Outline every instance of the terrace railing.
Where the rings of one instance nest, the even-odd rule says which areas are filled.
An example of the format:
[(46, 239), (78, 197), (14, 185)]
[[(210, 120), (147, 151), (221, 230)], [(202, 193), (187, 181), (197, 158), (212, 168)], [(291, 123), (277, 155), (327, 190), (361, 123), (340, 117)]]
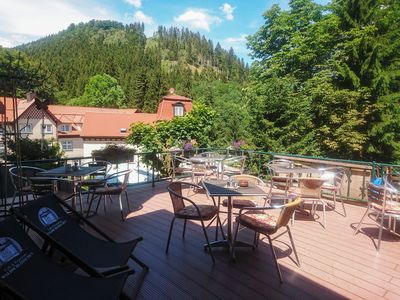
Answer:
[[(247, 157), (246, 164), (246, 173), (247, 173), (267, 179), (269, 175), (265, 164), (270, 160), (276, 158), (284, 158), (292, 160), (297, 163), (312, 166), (318, 168), (337, 166), (342, 166), (348, 168), (348, 177), (347, 184), (343, 187), (342, 194), (347, 200), (366, 201), (366, 187), (368, 182), (376, 177), (380, 177), (384, 174), (400, 170), (400, 165), (373, 162), (357, 161), (319, 157), (285, 154), (241, 149), (237, 150), (233, 149), (222, 149), (198, 148), (194, 149), (178, 151), (184, 156), (189, 157), (207, 151), (213, 151), (228, 155), (244, 155)], [(170, 179), (172, 174), (172, 156), (175, 152), (146, 152), (134, 154), (130, 160), (114, 163), (112, 172), (116, 172), (124, 169), (132, 169), (133, 171), (129, 181), (131, 185), (137, 184), (150, 183), (154, 186), (155, 182)], [(79, 164), (95, 159), (95, 157), (74, 157), (70, 158), (28, 161), (22, 161), (23, 165), (33, 166), (48, 169), (67, 164), (72, 164), (76, 161)], [(11, 161), (6, 167), (3, 163), (0, 167), (1, 188), (0, 192), (3, 198), (8, 196), (13, 192), (12, 187), (5, 188), (4, 182), (11, 182), (4, 177), (9, 175), (7, 169), (14, 165)]]

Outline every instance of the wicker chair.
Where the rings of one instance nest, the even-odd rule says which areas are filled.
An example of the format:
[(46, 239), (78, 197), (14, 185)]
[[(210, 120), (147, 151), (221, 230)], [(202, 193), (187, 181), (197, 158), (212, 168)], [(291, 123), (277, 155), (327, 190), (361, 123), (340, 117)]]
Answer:
[(296, 192), (298, 196), (302, 199), (303, 204), (307, 203), (311, 204), (310, 213), (314, 216), (316, 212), (317, 206), (320, 203), (322, 207), (323, 217), (323, 227), (326, 228), (326, 204), (325, 200), (321, 196), (321, 188), (326, 179), (322, 178), (308, 177), (299, 178), (299, 187)]
[[(190, 189), (202, 189), (201, 186), (190, 183), (177, 181), (169, 184), (168, 189), (172, 203), (174, 212), (174, 216), (171, 222), (166, 249), (166, 253), (168, 253), (172, 232), (174, 223), (176, 219), (184, 219), (184, 224), (182, 237), (185, 238), (186, 226), (187, 220), (191, 220), (200, 221), (212, 261), (215, 264), (215, 259), (212, 252), (206, 229), (212, 224), (214, 220), (217, 220), (217, 228), (219, 225), (222, 233), (222, 226), (218, 214), (218, 208), (215, 204), (211, 205), (197, 204), (192, 200), (183, 196), (183, 189), (187, 188)], [(210, 221), (208, 225), (205, 225), (204, 221)]]
[[(234, 208), (253, 207), (260, 206), (260, 201), (263, 200), (260, 196), (250, 196), (240, 197), (241, 196), (232, 198), (232, 207)], [(240, 174), (242, 175), (237, 175), (231, 176), (231, 179), (239, 183), (243, 181), (247, 182), (248, 185), (256, 185), (262, 187), (266, 186), (262, 179), (259, 178), (254, 176), (245, 174)], [(222, 202), (222, 206), (227, 207), (228, 205), (228, 201), (229, 200), (225, 199)], [(266, 203), (264, 202), (264, 207)]]
[[(254, 230), (257, 235), (262, 234), (267, 236), (274, 259), (276, 269), (281, 283), (283, 282), (281, 273), (274, 248), (273, 247), (272, 241), (283, 234), (287, 232), (289, 236), (291, 244), (298, 265), (300, 268), (300, 263), (289, 226), (288, 224), (296, 208), (301, 204), (302, 200), (299, 198), (280, 207), (264, 207), (244, 208), (240, 209), (239, 214), (236, 220), (237, 225), (234, 237), (234, 241), (233, 252), (234, 249), (240, 225), (248, 228)], [(270, 236), (274, 234), (282, 227), (286, 227), (286, 231), (273, 238)], [(279, 216), (268, 213), (271, 209), (281, 209)], [(257, 246), (259, 238), (258, 237), (254, 240), (256, 241), (254, 246)]]

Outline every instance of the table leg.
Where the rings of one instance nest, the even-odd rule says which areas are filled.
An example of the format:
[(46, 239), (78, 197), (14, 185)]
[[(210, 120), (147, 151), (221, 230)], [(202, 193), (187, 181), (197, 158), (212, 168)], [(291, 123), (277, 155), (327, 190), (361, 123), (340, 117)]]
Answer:
[[(230, 260), (235, 260), (235, 255), (233, 251), (232, 227), (232, 216), (233, 206), (232, 197), (228, 195), (228, 204), (227, 209), (228, 207), (227, 216), (227, 234), (226, 239), (222, 240), (215, 241), (211, 243), (210, 244), (211, 247), (223, 247), (228, 249), (229, 253)], [(240, 241), (236, 241), (236, 247), (254, 247), (253, 245)], [(207, 245), (208, 244), (204, 245), (204, 249), (207, 249)]]

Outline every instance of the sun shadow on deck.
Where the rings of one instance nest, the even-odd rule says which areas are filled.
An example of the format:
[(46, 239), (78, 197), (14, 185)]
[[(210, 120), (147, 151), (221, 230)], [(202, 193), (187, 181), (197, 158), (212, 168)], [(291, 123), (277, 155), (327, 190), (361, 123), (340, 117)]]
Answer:
[[(392, 280), (382, 275), (393, 271), (396, 276), (400, 276), (400, 268), (397, 262), (389, 262), (399, 248), (399, 244), (384, 246), (390, 249), (383, 249), (383, 257), (375, 258), (373, 245), (363, 239), (358, 239), (351, 236), (343, 240), (334, 240), (338, 232), (321, 229), (312, 219), (295, 221), (294, 236), (303, 268), (298, 268), (291, 258), (293, 254), (286, 236), (280, 237), (274, 244), (285, 282), (280, 286), (269, 247), (265, 242), (260, 242), (258, 249), (237, 249), (236, 255), (237, 259), (235, 263), (229, 262), (227, 251), (215, 248), (216, 265), (212, 264), (209, 254), (203, 250), (204, 238), (201, 227), (197, 222), (188, 222), (186, 238), (182, 239), (182, 222), (176, 221), (168, 255), (165, 250), (169, 227), (173, 215), (169, 196), (166, 190), (166, 183), (162, 183), (153, 188), (148, 185), (129, 189), (131, 203), (144, 206), (141, 210), (130, 213), (124, 223), (120, 222), (117, 204), (105, 215), (100, 215), (92, 219), (96, 223), (117, 239), (124, 240), (140, 235), (144, 237), (144, 241), (137, 247), (135, 253), (150, 266), (151, 270), (146, 277), (139, 296), (147, 299), (162, 298), (250, 298), (254, 299), (269, 298), (277, 299), (286, 298), (317, 298), (332, 299), (379, 296), (384, 296), (386, 292), (398, 294), (400, 282), (382, 283), (377, 286), (372, 284), (374, 274), (381, 274), (383, 279)], [(351, 233), (350, 223), (358, 218), (358, 214), (349, 220), (333, 213), (328, 220), (328, 226), (333, 227), (348, 228)], [(248, 230), (242, 230), (240, 234), (241, 239), (252, 241), (253, 234)], [(208, 231), (210, 239), (214, 238), (215, 227), (211, 226)], [(359, 254), (352, 252), (368, 246), (368, 251)], [(349, 245), (348, 251), (344, 247), (348, 240), (354, 241), (354, 245)], [(332, 215), (338, 221), (335, 225)]]

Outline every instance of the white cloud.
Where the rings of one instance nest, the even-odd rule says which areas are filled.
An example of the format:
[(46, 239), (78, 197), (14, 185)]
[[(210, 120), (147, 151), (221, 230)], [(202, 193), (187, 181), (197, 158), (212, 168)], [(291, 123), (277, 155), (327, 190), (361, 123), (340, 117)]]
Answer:
[(134, 14), (133, 18), (135, 22), (141, 22), (147, 25), (153, 24), (154, 22), (153, 18), (150, 16), (145, 15), (142, 11), (138, 11)]
[(142, 5), (141, 0), (125, 0), (126, 3), (127, 1), (127, 3), (132, 5), (136, 8), (141, 8)]
[(243, 43), (247, 41), (246, 39), (247, 35), (246, 34), (242, 34), (238, 37), (229, 37), (224, 40), (224, 42), (229, 43), (235, 44), (239, 43)]
[(226, 49), (228, 49), (232, 48), (234, 50), (235, 54), (240, 56), (245, 57), (249, 54), (249, 50), (247, 48), (247, 34), (242, 34), (237, 37), (230, 37), (226, 38), (220, 42), (221, 46)]
[(14, 42), (11, 39), (3, 37), (0, 36), (0, 45), (4, 47), (12, 47), (14, 46)]
[(203, 9), (196, 9), (188, 8), (185, 12), (177, 17), (174, 17), (175, 22), (182, 23), (183, 23), (193, 28), (199, 29), (203, 29), (207, 31), (210, 31), (210, 25), (215, 24), (221, 23), (221, 19), (220, 18), (209, 13), (207, 10)]
[(106, 8), (102, 7), (95, 7), (94, 10), (95, 11), (100, 15), (103, 16), (108, 16), (109, 14)]
[[(0, 34), (1, 44), (4, 45), (11, 42), (13, 46), (26, 42), (51, 34), (56, 33), (61, 30), (65, 29), (72, 23), (86, 22), (92, 19), (112, 19), (113, 17), (109, 14), (105, 8), (99, 7), (95, 7), (92, 3), (86, 2), (79, 4), (75, 2), (75, 7), (72, 0), (37, 0), (33, 1), (19, 0), (11, 1), (0, 1), (0, 24), (1, 32)], [(20, 36), (20, 40), (15, 39)]]
[(225, 18), (228, 20), (232, 20), (234, 19), (233, 12), (235, 9), (236, 8), (227, 3), (224, 3), (219, 9), (225, 14)]

